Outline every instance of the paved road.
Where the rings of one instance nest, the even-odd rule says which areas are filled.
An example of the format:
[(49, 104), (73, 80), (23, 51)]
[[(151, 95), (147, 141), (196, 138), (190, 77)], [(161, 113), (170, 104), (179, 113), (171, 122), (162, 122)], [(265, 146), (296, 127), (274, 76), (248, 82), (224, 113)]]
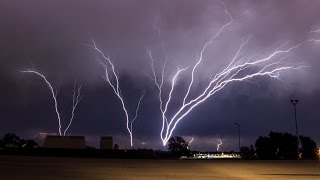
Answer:
[(187, 160), (143, 160), (99, 159), (77, 158), (38, 157), (8, 156), (0, 156), (0, 179), (9, 180), (11, 179), (38, 180), (104, 180), (163, 180), (167, 179), (180, 180), (201, 180), (224, 179), (231, 180), (235, 179), (239, 180), (246, 179), (268, 180), (275, 179), (315, 179), (320, 180), (320, 166), (317, 161), (245, 161), (239, 160), (235, 161), (227, 160), (203, 160), (199, 161)]

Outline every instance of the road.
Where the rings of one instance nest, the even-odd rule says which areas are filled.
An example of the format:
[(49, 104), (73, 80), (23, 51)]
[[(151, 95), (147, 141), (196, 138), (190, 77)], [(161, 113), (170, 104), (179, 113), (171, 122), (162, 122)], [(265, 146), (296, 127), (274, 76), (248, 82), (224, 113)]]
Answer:
[(320, 166), (318, 166), (318, 161), (256, 161), (234, 160), (142, 160), (120, 159), (105, 159), (83, 158), (37, 157), (15, 156), (0, 156), (0, 164), (1, 174), (0, 179), (4, 179), (45, 180), (138, 180), (164, 180), (168, 179), (177, 180), (201, 180), (224, 179), (231, 180), (235, 179), (239, 180), (246, 179), (264, 179), (268, 180), (275, 179), (320, 179)]

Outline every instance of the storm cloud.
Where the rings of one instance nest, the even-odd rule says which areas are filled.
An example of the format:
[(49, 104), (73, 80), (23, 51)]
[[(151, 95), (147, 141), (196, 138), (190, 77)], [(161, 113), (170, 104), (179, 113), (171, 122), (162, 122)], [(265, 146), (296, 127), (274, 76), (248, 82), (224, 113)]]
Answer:
[[(246, 57), (265, 57), (285, 42), (290, 41), (290, 46), (309, 39), (320, 39), (320, 33), (310, 32), (320, 29), (320, 2), (316, 0), (307, 0), (259, 1), (255, 0), (239, 1), (206, 1), (178, 0), (153, 1), (147, 0), (125, 1), (44, 1), (36, 0), (22, 1), (0, 1), (0, 59), (1, 65), (0, 77), (1, 87), (0, 91), (1, 123), (0, 132), (14, 132), (31, 136), (40, 132), (56, 133), (57, 124), (52, 102), (44, 83), (35, 76), (18, 73), (21, 70), (34, 67), (45, 74), (55, 86), (62, 85), (59, 97), (63, 114), (68, 117), (73, 79), (77, 77), (84, 82), (83, 98), (76, 115), (74, 123), (70, 130), (74, 134), (83, 134), (88, 136), (113, 135), (118, 137), (120, 146), (127, 146), (125, 122), (119, 101), (102, 78), (103, 70), (96, 60), (98, 54), (89, 47), (92, 36), (100, 49), (110, 56), (120, 76), (122, 91), (132, 113), (141, 88), (148, 91), (142, 105), (139, 118), (134, 125), (135, 143), (150, 142), (152, 147), (160, 147), (160, 136), (161, 119), (156, 96), (156, 90), (152, 80), (150, 62), (146, 53), (148, 49), (152, 51), (159, 71), (166, 55), (168, 59), (164, 82), (169, 83), (176, 69), (194, 65), (204, 44), (219, 28), (230, 20), (224, 10), (225, 4), (234, 21), (207, 50), (204, 55), (204, 60), (197, 73), (195, 82), (198, 88), (193, 93), (202, 88), (212, 76), (223, 69), (230, 61), (243, 41), (250, 36), (250, 40), (244, 51)], [(299, 126), (302, 134), (310, 136), (320, 143), (318, 129), (320, 116), (318, 112), (320, 96), (320, 85), (318, 71), (320, 67), (320, 42), (308, 42), (291, 52), (286, 62), (294, 64), (301, 64), (310, 66), (299, 70), (284, 72), (278, 80), (265, 77), (253, 79), (248, 82), (231, 84), (197, 108), (180, 123), (174, 134), (201, 139), (196, 147), (210, 149), (211, 143), (207, 146), (200, 143), (225, 137), (230, 142), (227, 149), (236, 149), (236, 129), (234, 122), (241, 123), (243, 141), (249, 144), (260, 135), (266, 135), (270, 130), (279, 131), (294, 132), (292, 105), (288, 101), (294, 97), (299, 98), (298, 111)], [(185, 72), (179, 82), (181, 86), (190, 80), (190, 74)], [(161, 40), (164, 45), (167, 54), (162, 51)], [(172, 105), (173, 110), (180, 99), (179, 98)], [(177, 94), (184, 92), (177, 89)]]

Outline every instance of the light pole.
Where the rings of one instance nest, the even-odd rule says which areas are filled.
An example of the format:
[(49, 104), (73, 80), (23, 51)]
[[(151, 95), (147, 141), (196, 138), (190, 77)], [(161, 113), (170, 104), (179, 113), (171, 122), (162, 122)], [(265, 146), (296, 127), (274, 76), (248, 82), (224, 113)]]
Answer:
[(235, 124), (238, 128), (238, 142), (239, 144), (238, 143), (239, 149), (239, 154), (240, 152), (240, 124), (236, 122), (235, 123)]
[(296, 110), (296, 106), (299, 101), (298, 99), (292, 99), (290, 100), (294, 108), (295, 125), (296, 132), (297, 144), (297, 159), (299, 159), (299, 140), (298, 127), (297, 123)]

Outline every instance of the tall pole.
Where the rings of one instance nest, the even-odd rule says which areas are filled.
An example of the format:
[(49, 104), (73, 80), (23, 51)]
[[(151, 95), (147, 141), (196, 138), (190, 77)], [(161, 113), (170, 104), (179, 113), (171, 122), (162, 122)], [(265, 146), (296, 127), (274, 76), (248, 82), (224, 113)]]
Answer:
[(239, 154), (241, 149), (240, 140), (240, 124), (236, 122), (235, 124), (238, 128), (238, 140), (239, 152)]
[(295, 125), (296, 132), (297, 144), (297, 159), (299, 159), (299, 141), (298, 126), (297, 121), (296, 110), (296, 106), (299, 101), (298, 99), (291, 99), (291, 102), (294, 108)]

